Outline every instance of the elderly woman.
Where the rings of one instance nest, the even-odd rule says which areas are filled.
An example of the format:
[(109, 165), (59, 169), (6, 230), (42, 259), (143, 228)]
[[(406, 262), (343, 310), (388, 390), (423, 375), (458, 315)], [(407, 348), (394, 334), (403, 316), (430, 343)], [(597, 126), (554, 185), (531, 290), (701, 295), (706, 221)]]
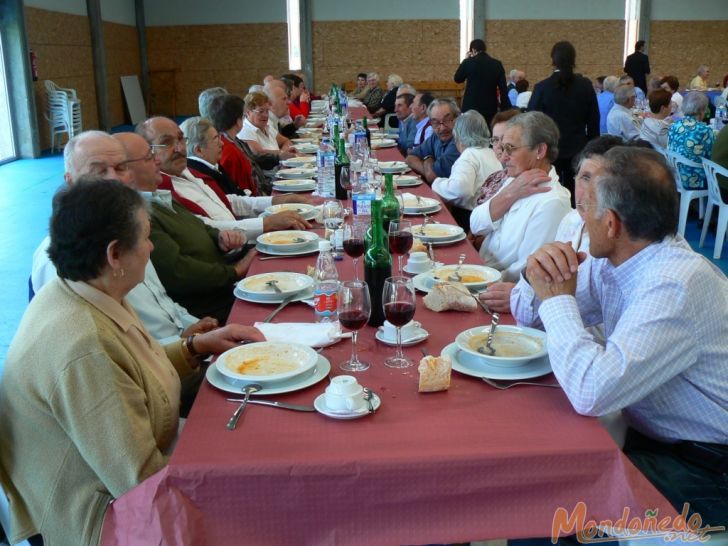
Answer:
[(679, 86), (679, 81), (675, 76), (667, 75), (660, 80), (660, 84), (661, 88), (671, 93), (671, 98), (672, 104), (671, 113), (677, 117), (682, 117), (682, 110), (683, 96), (678, 92)]
[(669, 91), (659, 88), (649, 92), (648, 97), (650, 112), (645, 117), (641, 126), (640, 131), (639, 138), (648, 142), (654, 146), (665, 149), (667, 145), (668, 132), (673, 120), (670, 117), (672, 106), (672, 96)]
[(268, 96), (262, 92), (254, 92), (246, 95), (244, 99), (244, 108), (245, 118), (242, 128), (237, 136), (248, 144), (255, 154), (271, 154), (276, 156), (280, 159), (288, 159), (296, 156), (295, 151), (290, 140), (280, 134), (276, 125), (269, 120), (271, 105)]
[[(682, 108), (684, 114), (683, 118), (673, 123), (668, 132), (668, 150), (676, 152), (690, 160), (700, 163), (702, 159), (711, 157), (715, 137), (711, 128), (703, 122), (708, 104), (708, 100), (705, 94), (700, 92), (690, 92), (684, 99)], [(684, 189), (702, 189), (706, 187), (707, 182), (703, 168), (679, 165), (679, 173)]]
[(493, 173), (502, 170), (501, 165), (494, 152), (488, 145), (490, 134), (485, 120), (481, 114), (474, 110), (470, 110), (456, 119), (453, 131), (456, 146), (460, 155), (453, 165), (449, 178), (436, 178), (432, 184), (433, 191), (439, 195), (452, 206), (452, 212), (458, 224), (466, 230), (469, 229), (469, 220), (471, 211), (475, 207), (480, 188), (486, 179)]
[(554, 121), (548, 116), (540, 112), (529, 112), (517, 116), (509, 121), (502, 142), (503, 154), (508, 177), (497, 194), (474, 209), (470, 219), (471, 233), (485, 237), (480, 249), (480, 254), (486, 264), (502, 272), (503, 280), (513, 282), (517, 280), (528, 256), (547, 242), (552, 241), (560, 221), (570, 209), (570, 194), (559, 182), (552, 162), (558, 157), (559, 130)]
[(8, 480), (4, 487), (10, 498), (12, 543), (39, 534), (47, 545), (98, 545), (104, 514), (110, 502), (162, 468), (167, 462), (169, 451), (177, 432), (182, 381), (201, 377), (200, 358), (212, 352), (221, 352), (245, 340), (263, 341), (263, 335), (254, 328), (231, 325), (162, 347), (150, 335), (124, 297), (142, 280), (151, 249), (149, 217), (142, 196), (119, 182), (96, 178), (80, 182), (55, 196), (51, 221), (49, 255), (60, 276), (40, 291), (28, 307), (9, 350), (0, 391), (0, 462)]
[(367, 108), (369, 112), (375, 112), (379, 107), (385, 92), (379, 87), (380, 81), (380, 76), (376, 72), (372, 72), (367, 75), (367, 87), (368, 91), (362, 100), (363, 105)]
[(691, 81), (688, 87), (690, 89), (699, 90), (703, 91), (708, 89), (709, 87), (708, 79), (710, 75), (710, 68), (706, 65), (701, 65), (698, 69), (695, 77)]
[(299, 76), (295, 74), (284, 74), (280, 79), (290, 88), (289, 99), (289, 110), (291, 118), (294, 119), (298, 116), (308, 117), (310, 113), (310, 95), (306, 87), (304, 80)]
[(387, 91), (384, 95), (379, 105), (373, 109), (368, 107), (370, 112), (374, 115), (382, 118), (386, 115), (394, 112), (395, 103), (398, 89), (403, 83), (403, 79), (397, 74), (390, 74), (387, 79)]

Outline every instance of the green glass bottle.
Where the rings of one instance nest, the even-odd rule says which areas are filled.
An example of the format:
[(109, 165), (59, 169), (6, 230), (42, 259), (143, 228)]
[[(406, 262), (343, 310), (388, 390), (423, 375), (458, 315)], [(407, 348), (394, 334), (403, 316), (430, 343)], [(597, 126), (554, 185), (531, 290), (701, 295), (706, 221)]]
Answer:
[(394, 187), (393, 174), (388, 173), (384, 175), (385, 177), (385, 192), (382, 201), (382, 208), (383, 228), (386, 234), (388, 230), (390, 221), (400, 219), (400, 205), (394, 194)]
[(363, 128), (366, 134), (367, 146), (368, 149), (371, 150), (371, 134), (369, 129), (368, 128), (368, 120), (365, 116), (362, 119), (363, 124)]
[(350, 165), (350, 161), (346, 152), (345, 147), (346, 143), (344, 138), (340, 138), (338, 144), (338, 152), (335, 161), (335, 191), (336, 199), (345, 200), (348, 198), (348, 192), (341, 182), (341, 177), (342, 169), (345, 168), (349, 169)]
[(375, 327), (381, 326), (385, 320), (382, 304), (382, 297), (385, 280), (392, 275), (392, 262), (386, 239), (383, 234), (381, 201), (375, 199), (372, 203), (371, 225), (372, 231), (372, 241), (365, 253), (364, 258), (365, 280), (368, 286), (371, 304), (371, 313), (368, 324)]
[(331, 137), (331, 143), (334, 150), (338, 150), (339, 134), (339, 129), (338, 124), (334, 124), (333, 129), (333, 131)]

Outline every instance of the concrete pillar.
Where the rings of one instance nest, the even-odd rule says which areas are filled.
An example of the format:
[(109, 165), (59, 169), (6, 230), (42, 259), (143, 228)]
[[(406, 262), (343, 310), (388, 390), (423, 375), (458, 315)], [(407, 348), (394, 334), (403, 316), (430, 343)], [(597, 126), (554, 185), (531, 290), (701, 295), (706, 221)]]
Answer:
[(101, 15), (100, 0), (86, 0), (88, 17), (90, 29), (94, 74), (98, 120), (100, 129), (108, 132), (111, 128), (109, 109), (109, 102), (104, 39), (103, 34), (103, 24)]

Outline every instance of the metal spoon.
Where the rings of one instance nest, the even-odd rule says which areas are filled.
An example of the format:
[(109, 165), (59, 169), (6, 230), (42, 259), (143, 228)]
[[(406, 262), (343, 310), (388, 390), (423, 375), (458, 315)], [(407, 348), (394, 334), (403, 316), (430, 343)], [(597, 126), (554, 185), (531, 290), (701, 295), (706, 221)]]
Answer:
[(247, 404), (250, 396), (253, 393), (263, 389), (262, 385), (253, 383), (252, 384), (248, 384), (243, 387), (242, 390), (244, 394), (244, 398), (242, 402), (235, 411), (229, 420), (227, 424), (227, 430), (233, 430), (237, 427), (237, 423)]
[(492, 313), (491, 323), (485, 347), (482, 346), (478, 348), (478, 352), (482, 354), (487, 354), (491, 356), (495, 355), (495, 350), (492, 346), (493, 341), (496, 328), (499, 322), (499, 313)]
[(368, 388), (364, 388), (363, 391), (364, 395), (364, 399), (366, 400), (368, 407), (369, 414), (370, 413), (374, 413), (374, 408), (372, 402), (373, 392)]
[(458, 264), (454, 272), (448, 276), (448, 281), (461, 282), (461, 277), (459, 271), (461, 268), (466, 257), (466, 253), (461, 253), (459, 256)]
[(278, 287), (278, 281), (274, 279), (266, 282), (266, 285), (270, 286), (273, 290), (274, 292), (278, 294), (282, 294), (282, 290)]

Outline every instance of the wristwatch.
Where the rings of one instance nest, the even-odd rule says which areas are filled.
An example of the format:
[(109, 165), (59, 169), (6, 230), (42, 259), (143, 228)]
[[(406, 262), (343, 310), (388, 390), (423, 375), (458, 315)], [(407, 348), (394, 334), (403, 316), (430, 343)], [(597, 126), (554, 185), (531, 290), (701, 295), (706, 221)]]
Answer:
[(182, 340), (182, 350), (184, 357), (191, 363), (195, 363), (191, 366), (195, 369), (199, 366), (204, 357), (204, 356), (197, 352), (197, 351), (194, 347), (194, 339), (199, 333), (195, 333)]

